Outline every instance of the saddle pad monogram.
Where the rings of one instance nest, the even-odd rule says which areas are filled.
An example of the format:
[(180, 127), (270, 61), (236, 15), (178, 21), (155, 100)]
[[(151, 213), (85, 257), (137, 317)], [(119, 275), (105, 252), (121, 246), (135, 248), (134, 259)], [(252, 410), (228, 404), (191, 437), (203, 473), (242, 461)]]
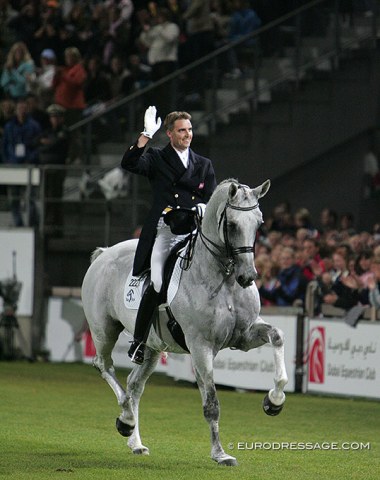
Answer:
[[(143, 292), (143, 287), (148, 274), (149, 273), (145, 273), (141, 276), (136, 276), (132, 275), (132, 269), (127, 278), (124, 288), (124, 304), (127, 309), (138, 310), (139, 305)], [(167, 297), (167, 302), (169, 306), (176, 295), (180, 282), (181, 276), (183, 271), (180, 266), (181, 259), (179, 257), (175, 264), (168, 288)]]

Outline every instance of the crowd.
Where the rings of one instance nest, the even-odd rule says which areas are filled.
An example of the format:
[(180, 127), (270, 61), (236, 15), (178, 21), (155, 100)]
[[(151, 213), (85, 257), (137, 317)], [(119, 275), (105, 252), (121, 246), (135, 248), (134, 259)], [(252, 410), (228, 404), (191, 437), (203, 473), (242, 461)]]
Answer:
[(339, 216), (331, 209), (325, 208), (321, 211), (318, 226), (315, 226), (307, 209), (302, 208), (292, 214), (288, 204), (285, 202), (276, 206), (270, 218), (266, 219), (265, 226), (260, 233), (256, 242), (255, 253), (255, 263), (259, 276), (257, 283), (263, 306), (304, 306), (307, 286), (312, 280), (315, 286), (316, 314), (320, 313), (322, 304), (328, 304), (348, 311), (357, 306), (372, 306), (380, 310), (380, 223), (374, 225), (371, 232), (355, 231), (353, 214), (345, 213)]
[[(133, 0), (0, 0), (0, 163), (64, 164), (80, 155), (80, 144), (69, 138), (67, 127), (76, 122), (95, 105), (116, 100), (170, 73), (218, 47), (252, 31), (303, 4), (302, 0), (159, 0), (155, 1)], [(276, 209), (256, 243), (256, 262), (259, 273), (260, 294), (264, 305), (286, 305), (303, 304), (307, 285), (311, 281), (318, 282), (319, 302), (349, 308), (359, 303), (380, 307), (380, 236), (379, 225), (370, 233), (355, 231), (352, 217), (348, 214), (339, 218), (327, 208), (321, 213), (320, 228), (315, 228), (307, 210), (301, 209), (292, 214), (287, 204), (281, 204)], [(9, 192), (14, 225), (24, 224), (20, 212), (21, 187), (11, 187)], [(49, 196), (54, 198), (61, 194), (64, 177), (63, 170), (47, 177), (46, 189)], [(364, 11), (374, 6), (371, 0), (342, 3), (342, 15), (350, 15), (355, 5)], [(236, 50), (225, 60), (226, 67), (234, 74), (239, 71), (239, 54)], [(262, 37), (261, 48), (270, 48), (277, 43), (272, 35)], [(200, 69), (190, 81), (198, 91), (204, 78)], [(32, 225), (38, 222), (32, 191), (32, 198), (29, 221)], [(53, 216), (55, 224), (60, 222), (60, 209), (46, 213)], [(314, 28), (323, 22), (313, 21)], [(322, 13), (313, 11), (313, 16)]]

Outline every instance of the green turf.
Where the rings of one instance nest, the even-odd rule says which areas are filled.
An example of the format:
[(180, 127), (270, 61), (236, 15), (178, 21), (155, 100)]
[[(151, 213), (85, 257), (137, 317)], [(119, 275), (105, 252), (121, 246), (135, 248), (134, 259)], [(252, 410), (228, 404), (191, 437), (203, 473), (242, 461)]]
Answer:
[[(150, 448), (150, 456), (137, 456), (132, 454), (114, 426), (119, 410), (114, 393), (91, 366), (75, 364), (34, 364), (14, 362), (0, 362), (0, 478), (10, 480), (90, 479), (109, 480), (116, 479), (157, 480), (184, 479), (188, 480), (213, 479), (346, 480), (377, 480), (380, 476), (380, 403), (373, 401), (327, 398), (289, 393), (284, 411), (277, 417), (267, 417), (261, 409), (263, 392), (238, 393), (226, 390), (218, 390), (221, 407), (221, 436), (225, 449), (237, 457), (239, 465), (235, 467), (221, 467), (211, 460), (208, 427), (203, 418), (199, 392), (191, 385), (175, 382), (163, 375), (154, 374), (146, 388), (141, 405), (141, 433), (144, 444)], [(336, 443), (339, 448), (343, 442), (370, 444), (370, 449), (330, 450), (317, 449), (323, 442)], [(316, 446), (313, 450), (279, 449), (282, 442), (307, 442)], [(119, 376), (124, 384), (127, 371), (119, 370)], [(265, 445), (265, 449), (252, 449), (258, 441)], [(228, 450), (228, 444), (233, 444), (233, 449)]]

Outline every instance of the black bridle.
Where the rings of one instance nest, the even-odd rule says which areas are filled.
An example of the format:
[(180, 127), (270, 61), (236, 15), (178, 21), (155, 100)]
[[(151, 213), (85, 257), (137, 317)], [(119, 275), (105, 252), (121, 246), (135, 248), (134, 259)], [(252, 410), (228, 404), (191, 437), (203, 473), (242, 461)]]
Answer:
[[(224, 219), (223, 228), (224, 246), (222, 247), (211, 240), (203, 233), (200, 222), (198, 222), (198, 232), (205, 247), (218, 262), (226, 275), (229, 276), (232, 274), (235, 264), (235, 257), (241, 254), (254, 252), (254, 244), (251, 246), (245, 246), (233, 248), (229, 239), (228, 231), (227, 210), (228, 208), (240, 211), (250, 211), (259, 207), (259, 202), (251, 206), (243, 207), (232, 205), (227, 201), (218, 223), (218, 230), (219, 230)], [(210, 246), (210, 245), (218, 251), (216, 253)], [(225, 263), (224, 259), (227, 259), (227, 263)]]

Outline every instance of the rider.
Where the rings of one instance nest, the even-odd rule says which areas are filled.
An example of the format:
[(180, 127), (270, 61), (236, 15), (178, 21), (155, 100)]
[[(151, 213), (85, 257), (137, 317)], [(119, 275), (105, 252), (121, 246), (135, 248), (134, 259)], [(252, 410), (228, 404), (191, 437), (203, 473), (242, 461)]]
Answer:
[(145, 146), (161, 126), (161, 117), (156, 118), (156, 107), (151, 106), (145, 111), (144, 128), (137, 140), (124, 154), (121, 165), (125, 170), (145, 176), (149, 179), (153, 193), (153, 202), (140, 236), (134, 260), (133, 275), (139, 275), (151, 266), (151, 282), (142, 297), (137, 315), (133, 342), (128, 353), (133, 363), (142, 364), (144, 360), (144, 350), (154, 312), (158, 304), (162, 283), (164, 264), (173, 246), (184, 236), (174, 235), (163, 220), (165, 209), (182, 207), (191, 208), (208, 201), (216, 186), (214, 170), (210, 159), (200, 156), (190, 149), (193, 133), (190, 113), (175, 111), (168, 114), (163, 122), (170, 142), (163, 148), (150, 148), (145, 151)]

